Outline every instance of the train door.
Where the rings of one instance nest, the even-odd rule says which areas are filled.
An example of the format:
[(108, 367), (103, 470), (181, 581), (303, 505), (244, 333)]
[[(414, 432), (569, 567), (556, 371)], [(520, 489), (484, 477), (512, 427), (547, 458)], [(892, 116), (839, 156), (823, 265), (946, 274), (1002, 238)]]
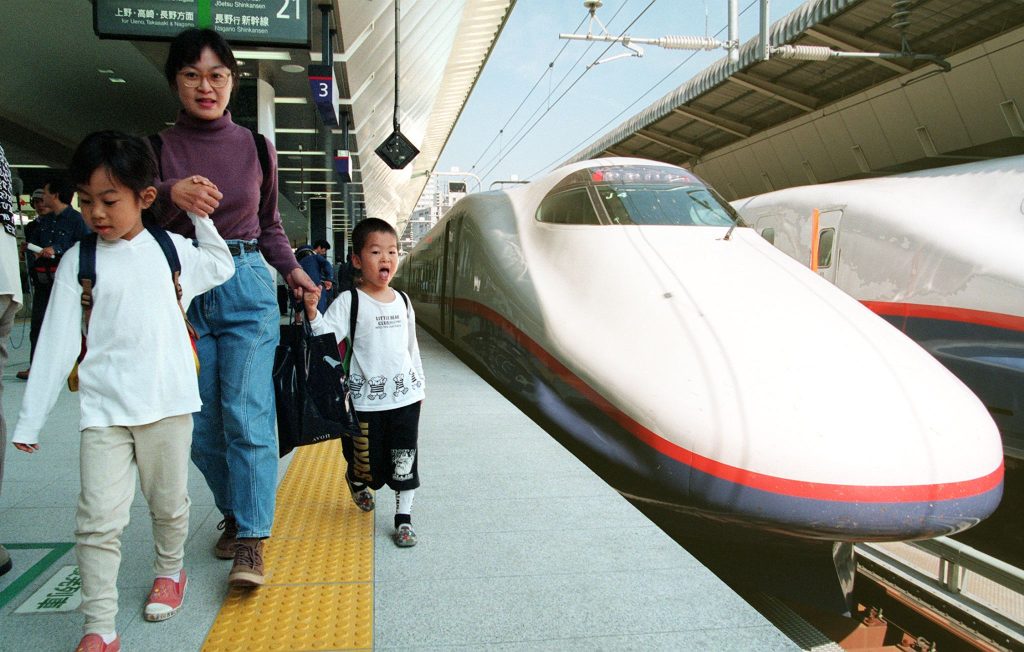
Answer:
[(839, 236), (840, 232), (839, 227), (843, 212), (842, 210), (823, 211), (819, 215), (817, 236), (817, 253), (816, 270), (819, 275), (835, 284), (840, 255)]
[(447, 222), (445, 228), (445, 242), (443, 260), (443, 272), (440, 302), (441, 302), (441, 319), (440, 326), (444, 335), (451, 337), (454, 333), (454, 301), (455, 297), (459, 247), (459, 238), (461, 222), (461, 215), (454, 215)]

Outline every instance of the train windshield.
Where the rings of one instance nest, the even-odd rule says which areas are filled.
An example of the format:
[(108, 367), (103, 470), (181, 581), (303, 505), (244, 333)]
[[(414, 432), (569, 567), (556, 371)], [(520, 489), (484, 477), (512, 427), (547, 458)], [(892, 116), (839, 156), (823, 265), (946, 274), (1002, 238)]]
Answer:
[(563, 224), (665, 225), (708, 226), (730, 226), (743, 223), (730, 205), (689, 171), (681, 168), (661, 166), (629, 165), (595, 167), (577, 171), (561, 181), (540, 204), (536, 217), (539, 221)]

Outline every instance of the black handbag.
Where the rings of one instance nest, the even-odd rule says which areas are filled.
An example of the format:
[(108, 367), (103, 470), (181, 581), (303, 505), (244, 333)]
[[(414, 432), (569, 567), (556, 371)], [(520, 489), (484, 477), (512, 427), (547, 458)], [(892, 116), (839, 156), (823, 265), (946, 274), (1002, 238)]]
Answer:
[(304, 319), (302, 325), (281, 325), (281, 340), (276, 350), (273, 373), (280, 456), (284, 456), (296, 447), (348, 436), (359, 436), (360, 429), (348, 387), (347, 376), (351, 355), (350, 339), (346, 337), (340, 348), (333, 333), (312, 335), (308, 322)]

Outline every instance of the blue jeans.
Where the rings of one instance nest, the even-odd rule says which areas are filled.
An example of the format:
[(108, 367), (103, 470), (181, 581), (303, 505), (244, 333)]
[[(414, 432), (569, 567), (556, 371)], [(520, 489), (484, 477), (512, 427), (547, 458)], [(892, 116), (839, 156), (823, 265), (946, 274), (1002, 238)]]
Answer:
[(217, 508), (226, 516), (233, 515), (239, 525), (239, 538), (261, 538), (270, 536), (275, 507), (278, 453), (275, 402), (272, 378), (273, 357), (279, 340), (280, 316), (274, 282), (259, 252), (244, 252), (234, 257), (235, 273), (227, 282), (194, 299), (188, 310), (189, 319), (199, 334), (198, 349), (200, 364), (199, 385), (203, 407), (196, 415), (191, 456), (212, 491)]

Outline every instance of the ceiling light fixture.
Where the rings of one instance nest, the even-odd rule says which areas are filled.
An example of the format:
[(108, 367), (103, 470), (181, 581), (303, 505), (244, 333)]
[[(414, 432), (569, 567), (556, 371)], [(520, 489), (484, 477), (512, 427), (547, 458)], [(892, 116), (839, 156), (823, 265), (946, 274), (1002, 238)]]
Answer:
[(269, 51), (247, 50), (234, 50), (233, 53), (236, 59), (271, 60), (280, 61), (291, 61), (291, 54), (286, 51)]
[(306, 70), (304, 66), (298, 64), (290, 63), (281, 66), (282, 71), (290, 73), (298, 73), (303, 72)]
[(307, 98), (303, 97), (295, 97), (279, 96), (274, 98), (274, 104), (295, 104), (304, 105), (308, 103)]

